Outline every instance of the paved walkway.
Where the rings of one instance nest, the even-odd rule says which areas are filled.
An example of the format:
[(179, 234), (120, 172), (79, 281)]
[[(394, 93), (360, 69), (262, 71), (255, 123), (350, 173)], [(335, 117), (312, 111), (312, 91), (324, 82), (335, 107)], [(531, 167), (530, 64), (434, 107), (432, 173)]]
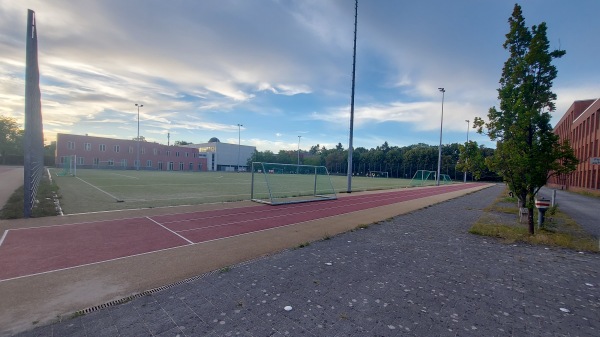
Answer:
[[(600, 214), (599, 210), (600, 206), (600, 198), (587, 196), (563, 190), (556, 190), (556, 197), (555, 201), (558, 205), (559, 209), (567, 214), (572, 218), (587, 232), (593, 235), (600, 240)], [(551, 199), (553, 190), (545, 187), (540, 190), (539, 194), (547, 199)]]
[(273, 256), (204, 276), (134, 300), (23, 333), (19, 336), (346, 336), (393, 336), (402, 335), (425, 336), (600, 336), (600, 255), (521, 244), (504, 244), (492, 239), (467, 234), (467, 230), (504, 187), (497, 186), (400, 216), (376, 225), (312, 243), (306, 247), (285, 251)]

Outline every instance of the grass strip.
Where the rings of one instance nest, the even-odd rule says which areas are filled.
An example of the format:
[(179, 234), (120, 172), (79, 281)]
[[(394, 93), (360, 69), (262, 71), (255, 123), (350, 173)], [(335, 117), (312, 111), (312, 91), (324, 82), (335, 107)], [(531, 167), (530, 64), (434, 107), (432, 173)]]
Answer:
[[(518, 210), (516, 198), (512, 198), (504, 196), (499, 196), (492, 205), (484, 209), (484, 213), (470, 229), (468, 233), (479, 235), (498, 238), (507, 243), (521, 242), (536, 245), (542, 245), (567, 248), (579, 251), (596, 252), (600, 252), (600, 242), (593, 236), (584, 231), (573, 219), (559, 209), (558, 205), (554, 206), (546, 212), (546, 220), (543, 228), (537, 229), (535, 235), (530, 235), (528, 231), (527, 224), (519, 224), (517, 218)], [(494, 213), (516, 214), (513, 222), (508, 222), (495, 217)], [(537, 211), (534, 215), (534, 219), (537, 225)], [(506, 204), (512, 204), (512, 207)]]
[[(55, 183), (50, 181), (45, 174), (41, 179), (37, 194), (37, 203), (33, 208), (31, 216), (36, 217), (55, 216), (57, 213), (55, 202), (55, 198), (59, 198), (58, 187)], [(23, 185), (12, 194), (2, 209), (0, 209), (0, 219), (16, 219), (23, 218), (24, 208), (24, 192)]]

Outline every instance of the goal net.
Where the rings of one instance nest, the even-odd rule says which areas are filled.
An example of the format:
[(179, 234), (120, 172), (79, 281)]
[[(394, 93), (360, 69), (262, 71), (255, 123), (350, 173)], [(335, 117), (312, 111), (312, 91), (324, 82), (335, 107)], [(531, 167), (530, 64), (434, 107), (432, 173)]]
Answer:
[(62, 157), (62, 170), (56, 174), (59, 176), (76, 176), (76, 171), (77, 167), (76, 160), (76, 155), (68, 155), (70, 156), (66, 156)]
[(445, 174), (440, 174), (440, 184), (449, 184), (453, 183), (451, 177), (449, 175)]
[(378, 178), (388, 178), (389, 176), (387, 171), (370, 171), (367, 173), (367, 177)]
[(251, 200), (257, 202), (274, 205), (336, 199), (337, 197), (326, 167), (320, 166), (301, 165), (253, 162), (252, 165)]
[(420, 186), (431, 185), (436, 183), (436, 171), (420, 170), (418, 170), (414, 175), (409, 184), (409, 186)]

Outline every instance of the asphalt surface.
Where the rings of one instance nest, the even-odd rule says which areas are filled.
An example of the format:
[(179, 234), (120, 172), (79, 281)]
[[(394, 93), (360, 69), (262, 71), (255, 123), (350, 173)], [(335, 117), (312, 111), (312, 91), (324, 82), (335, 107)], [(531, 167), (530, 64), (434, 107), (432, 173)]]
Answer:
[[(586, 196), (562, 190), (556, 190), (556, 197), (555, 201), (559, 209), (567, 214), (572, 218), (587, 232), (593, 235), (600, 240), (600, 198)], [(553, 190), (545, 187), (540, 190), (539, 194), (547, 199), (551, 199)]]
[(24, 332), (17, 336), (421, 336), (600, 336), (600, 255), (524, 244), (505, 244), (492, 239), (468, 234), (468, 229), (502, 190), (503, 186), (497, 186), (441, 203), (358, 230), (328, 238), (265, 258), (209, 274), (127, 302)]

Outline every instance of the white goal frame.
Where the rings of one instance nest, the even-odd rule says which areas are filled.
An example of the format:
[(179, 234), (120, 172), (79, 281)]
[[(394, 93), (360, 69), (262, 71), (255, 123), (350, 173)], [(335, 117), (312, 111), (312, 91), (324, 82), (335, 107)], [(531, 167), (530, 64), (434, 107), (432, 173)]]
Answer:
[(251, 201), (273, 205), (299, 203), (327, 200), (336, 200), (337, 196), (326, 167), (320, 166), (285, 164), (257, 162), (253, 162), (251, 166), (252, 177), (251, 180)]

